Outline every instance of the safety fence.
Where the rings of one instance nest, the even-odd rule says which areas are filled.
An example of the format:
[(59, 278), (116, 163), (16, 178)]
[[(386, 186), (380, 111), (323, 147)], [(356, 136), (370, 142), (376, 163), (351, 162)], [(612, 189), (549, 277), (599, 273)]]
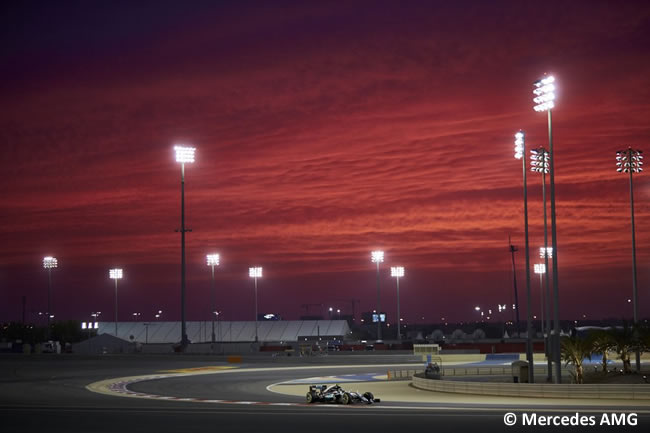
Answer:
[[(441, 368), (441, 376), (468, 376), (473, 375), (484, 376), (488, 375), (497, 376), (512, 376), (512, 366), (492, 366), (488, 367), (482, 366), (464, 366), (462, 367), (445, 367)], [(424, 368), (419, 369), (395, 370), (386, 371), (388, 380), (411, 380), (416, 373), (424, 373)], [(547, 372), (547, 366), (534, 366), (534, 375), (545, 375)]]
[(439, 392), (458, 393), (465, 394), (522, 397), (599, 399), (624, 400), (650, 400), (650, 385), (644, 384), (627, 384), (623, 385), (613, 384), (559, 384), (537, 383), (532, 384), (526, 383), (509, 383), (454, 381), (434, 380), (413, 376), (412, 381), (413, 386), (420, 389)]

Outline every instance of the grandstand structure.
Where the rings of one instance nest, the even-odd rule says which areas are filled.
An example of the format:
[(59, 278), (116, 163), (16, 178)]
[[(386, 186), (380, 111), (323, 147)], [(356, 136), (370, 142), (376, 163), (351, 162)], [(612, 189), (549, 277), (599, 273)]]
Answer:
[[(304, 320), (302, 321), (258, 321), (258, 334), (260, 342), (295, 342), (303, 340), (326, 339), (342, 339), (351, 333), (347, 320)], [(181, 329), (181, 322), (160, 321), (144, 322), (135, 321), (133, 322), (118, 322), (117, 335), (115, 335), (115, 322), (98, 322), (97, 335), (106, 334), (112, 335), (124, 340), (142, 343), (174, 343), (180, 341)], [(251, 342), (255, 340), (255, 321), (220, 321), (215, 323), (215, 341), (219, 343), (240, 342)], [(210, 343), (212, 338), (212, 321), (191, 321), (186, 323), (187, 334), (189, 339), (192, 343)]]

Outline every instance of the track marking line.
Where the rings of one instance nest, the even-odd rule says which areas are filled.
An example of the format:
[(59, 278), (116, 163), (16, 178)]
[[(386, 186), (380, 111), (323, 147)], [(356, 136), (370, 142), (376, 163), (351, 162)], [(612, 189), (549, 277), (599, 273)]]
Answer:
[(240, 368), (236, 366), (205, 366), (203, 367), (199, 367), (179, 369), (165, 370), (160, 370), (159, 373), (184, 373), (205, 372), (212, 372), (224, 370), (235, 369)]

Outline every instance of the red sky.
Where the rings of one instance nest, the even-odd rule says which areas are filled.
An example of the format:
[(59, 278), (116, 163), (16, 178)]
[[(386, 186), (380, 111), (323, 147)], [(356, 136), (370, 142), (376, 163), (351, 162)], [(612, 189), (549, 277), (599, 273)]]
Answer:
[[(180, 236), (173, 231), (180, 225), (180, 166), (174, 162), (173, 144), (186, 143), (197, 147), (197, 163), (186, 167), (186, 200), (188, 280), (188, 318), (208, 319), (209, 272), (204, 254), (219, 251), (223, 262), (216, 275), (220, 308), (228, 319), (252, 319), (253, 289), (246, 268), (261, 264), (260, 308), (293, 319), (304, 313), (301, 303), (320, 303), (350, 312), (348, 299), (360, 299), (362, 311), (375, 308), (375, 275), (369, 252), (379, 247), (387, 252), (382, 271), (382, 305), (391, 313), (395, 307), (395, 281), (388, 276), (391, 264), (407, 267), (400, 285), (404, 320), (471, 320), (474, 306), (513, 302), (508, 236), (521, 248), (517, 255), (520, 296), (524, 294), (523, 213), (521, 162), (513, 159), (513, 133), (524, 128), (529, 146), (547, 145), (546, 116), (532, 111), (532, 82), (548, 71), (558, 78), (558, 98), (554, 116), (560, 301), (562, 318), (631, 317), (631, 250), (628, 179), (615, 171), (615, 151), (628, 146), (650, 151), (650, 6), (646, 1), (608, 2), (477, 2), (370, 2), (305, 4), (297, 2), (116, 3), (2, 5), (0, 107), (1, 170), (0, 193), (0, 321), (21, 317), (21, 296), (27, 296), (28, 319), (46, 307), (47, 276), (40, 263), (44, 255), (56, 255), (61, 266), (53, 272), (54, 312), (57, 318), (84, 318), (97, 309), (112, 317), (113, 288), (107, 270), (118, 265), (126, 272), (119, 289), (121, 312), (141, 311), (147, 320), (160, 308), (168, 319), (180, 318)], [(645, 172), (635, 178), (639, 304), (642, 317), (650, 314), (650, 180)], [(530, 263), (538, 262), (535, 252), (542, 243), (541, 175), (529, 173)], [(536, 302), (538, 281), (534, 274), (531, 282)]]

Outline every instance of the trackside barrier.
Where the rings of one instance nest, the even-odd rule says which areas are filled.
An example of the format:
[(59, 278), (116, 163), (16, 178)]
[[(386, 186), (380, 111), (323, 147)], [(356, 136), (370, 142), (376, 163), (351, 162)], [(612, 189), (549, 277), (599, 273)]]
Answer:
[(558, 384), (501, 383), (433, 380), (414, 376), (412, 383), (415, 388), (432, 391), (465, 394), (522, 397), (551, 398), (572, 398), (626, 400), (650, 400), (650, 386), (643, 384), (627, 384), (623, 385), (613, 384)]
[(388, 380), (409, 380), (417, 373), (423, 373), (425, 369), (414, 369), (412, 370), (393, 370), (387, 371), (387, 376)]
[(436, 344), (413, 344), (413, 354), (416, 355), (439, 354), (440, 350), (440, 345)]
[[(512, 376), (512, 366), (494, 366), (492, 367), (447, 367), (443, 368), (443, 376), (455, 376), (478, 375), (503, 375)], [(545, 375), (547, 371), (547, 366), (534, 366), (534, 375)]]
[[(442, 376), (461, 376), (479, 375), (512, 376), (512, 370), (510, 366), (497, 366), (493, 367), (443, 367), (441, 370)], [(388, 380), (411, 380), (416, 373), (423, 373), (425, 369), (398, 370), (391, 370), (387, 371), (387, 376)], [(547, 370), (546, 366), (535, 366), (534, 375), (545, 375)]]

